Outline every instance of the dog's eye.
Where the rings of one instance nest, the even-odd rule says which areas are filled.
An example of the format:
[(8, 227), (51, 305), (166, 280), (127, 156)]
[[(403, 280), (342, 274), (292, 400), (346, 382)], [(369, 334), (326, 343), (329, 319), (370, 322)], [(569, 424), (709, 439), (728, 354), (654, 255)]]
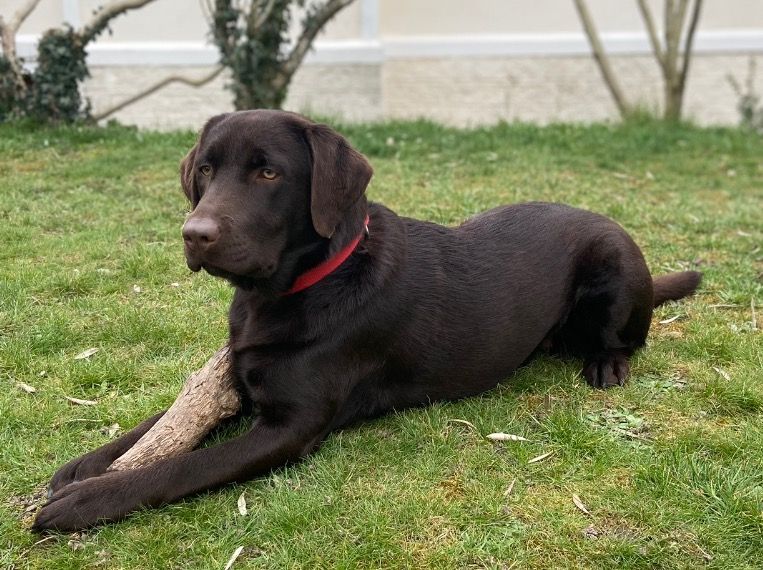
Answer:
[(275, 179), (277, 177), (277, 173), (273, 170), (268, 168), (261, 170), (261, 175), (266, 179), (271, 180)]
[(208, 165), (202, 165), (199, 169), (201, 173), (205, 176), (209, 176), (210, 175), (212, 171), (212, 167)]

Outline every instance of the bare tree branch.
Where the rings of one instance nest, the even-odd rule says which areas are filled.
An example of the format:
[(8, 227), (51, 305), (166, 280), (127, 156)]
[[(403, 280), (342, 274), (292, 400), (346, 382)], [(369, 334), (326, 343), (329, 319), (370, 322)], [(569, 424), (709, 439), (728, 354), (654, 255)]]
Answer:
[(26, 19), (37, 6), (40, 0), (28, 0), (26, 4), (19, 8), (10, 21), (9, 26), (15, 34)]
[(0, 18), (0, 47), (2, 47), (3, 54), (10, 67), (18, 90), (22, 95), (26, 93), (27, 89), (23, 74), (23, 70), (17, 56), (16, 45), (16, 35), (20, 27), (31, 13), (38, 5), (40, 0), (28, 0), (25, 4), (17, 10), (8, 23), (5, 23), (1, 15)]
[(293, 48), (284, 64), (282, 69), (275, 79), (273, 84), (277, 88), (281, 88), (288, 84), (292, 76), (297, 70), (311, 46), (315, 38), (327, 22), (342, 9), (352, 3), (354, 0), (327, 0), (321, 7), (316, 9), (314, 15), (306, 23), (301, 35)]
[(209, 25), (214, 19), (214, 9), (213, 0), (198, 0), (204, 17)]
[(682, 90), (684, 88), (691, 58), (692, 48), (694, 38), (701, 11), (703, 0), (695, 0), (688, 30), (685, 40), (683, 51), (683, 58), (682, 67), (679, 80)]
[(264, 7), (259, 10), (255, 10), (253, 5), (251, 13), (250, 20), (252, 27), (249, 35), (254, 35), (254, 32), (261, 27), (264, 22), (268, 19), (272, 12), (276, 2), (276, 0), (268, 0)]
[(664, 83), (665, 103), (665, 118), (672, 120), (680, 119), (683, 95), (683, 86), (680, 79), (679, 62), (679, 48), (689, 0), (667, 0), (665, 6), (665, 14), (666, 18), (664, 31), (666, 48), (665, 53)]
[(93, 114), (93, 119), (97, 121), (102, 120), (108, 117), (122, 109), (136, 102), (149, 96), (172, 83), (181, 83), (193, 87), (200, 87), (213, 80), (225, 69), (224, 66), (218, 66), (210, 74), (198, 79), (190, 79), (186, 77), (173, 75), (169, 76), (146, 89), (116, 104), (97, 114)]
[(650, 10), (646, 0), (638, 0), (638, 4), (649, 38), (655, 56), (664, 74), (666, 65), (665, 56), (664, 52), (660, 44), (655, 24)]
[(575, 4), (596, 61), (606, 84), (622, 117), (628, 113), (628, 106), (621, 89), (612, 70), (609, 62), (598, 35), (587, 7), (584, 0), (575, 0)]
[(115, 0), (99, 8), (91, 20), (84, 26), (78, 32), (85, 44), (93, 40), (108, 24), (110, 20), (127, 11), (143, 7), (155, 0)]
[(666, 8), (665, 31), (664, 29), (666, 50), (665, 51), (666, 70), (667, 74), (666, 78), (670, 84), (674, 84), (676, 77), (678, 51), (688, 0), (678, 0), (678, 6), (676, 6), (675, 0), (666, 0)]

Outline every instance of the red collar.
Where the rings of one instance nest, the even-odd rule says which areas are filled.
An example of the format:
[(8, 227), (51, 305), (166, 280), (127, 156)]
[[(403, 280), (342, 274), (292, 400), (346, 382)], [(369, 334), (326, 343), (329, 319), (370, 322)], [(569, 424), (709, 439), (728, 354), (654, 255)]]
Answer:
[(310, 287), (318, 282), (327, 276), (335, 270), (351, 255), (358, 245), (364, 235), (368, 230), (369, 217), (367, 215), (364, 222), (365, 229), (357, 237), (341, 250), (332, 257), (324, 261), (300, 275), (296, 279), (290, 289), (282, 294), (284, 296), (294, 294)]

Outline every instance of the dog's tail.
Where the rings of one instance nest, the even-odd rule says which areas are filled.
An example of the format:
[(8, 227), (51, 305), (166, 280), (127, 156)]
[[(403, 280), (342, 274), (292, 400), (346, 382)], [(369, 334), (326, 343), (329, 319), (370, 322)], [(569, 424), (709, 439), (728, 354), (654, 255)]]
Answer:
[(683, 271), (653, 277), (654, 303), (655, 307), (659, 306), (669, 300), (677, 300), (692, 294), (695, 292), (702, 279), (702, 274), (695, 271)]

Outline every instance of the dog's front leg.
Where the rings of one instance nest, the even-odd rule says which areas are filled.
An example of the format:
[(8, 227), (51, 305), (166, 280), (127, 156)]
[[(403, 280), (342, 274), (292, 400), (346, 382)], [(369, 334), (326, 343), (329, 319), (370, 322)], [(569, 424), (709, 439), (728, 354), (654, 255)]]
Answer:
[(58, 469), (51, 479), (48, 488), (48, 496), (50, 497), (58, 490), (77, 481), (81, 481), (105, 473), (112, 462), (128, 450), (163, 416), (164, 411), (149, 418), (119, 438), (107, 444), (70, 461)]
[(218, 445), (162, 460), (141, 469), (112, 472), (69, 484), (57, 491), (38, 513), (33, 528), (38, 531), (49, 530), (72, 531), (88, 527), (100, 522), (115, 521), (142, 507), (153, 507), (178, 500), (182, 497), (232, 482), (246, 480), (292, 461), (297, 461), (315, 449), (328, 432), (329, 418), (317, 418), (314, 411), (305, 410), (301, 413), (291, 410), (288, 419), (271, 424), (259, 417), (250, 431), (243, 435)]

